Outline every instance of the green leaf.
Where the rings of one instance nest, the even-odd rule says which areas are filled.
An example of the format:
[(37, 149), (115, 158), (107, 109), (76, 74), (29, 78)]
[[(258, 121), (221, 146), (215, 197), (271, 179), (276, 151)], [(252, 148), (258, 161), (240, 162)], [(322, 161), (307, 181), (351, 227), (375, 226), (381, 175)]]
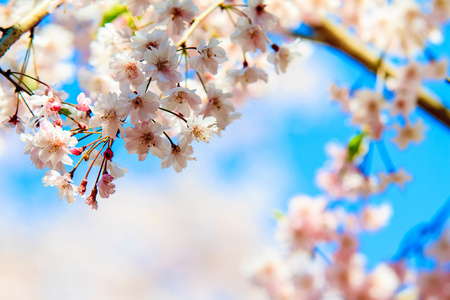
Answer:
[(100, 27), (103, 27), (105, 24), (113, 22), (114, 20), (122, 14), (128, 11), (125, 5), (122, 5), (116, 4), (108, 10), (105, 13)]
[(365, 132), (361, 132), (361, 133), (357, 135), (351, 139), (348, 145), (348, 160), (349, 162), (353, 160), (361, 150), (361, 146), (363, 139), (365, 135)]
[(275, 210), (274, 212), (274, 216), (277, 221), (281, 221), (285, 216), (284, 215), (281, 211)]
[(58, 113), (62, 114), (66, 116), (68, 116), (72, 114), (70, 110), (66, 108), (62, 108), (58, 110)]

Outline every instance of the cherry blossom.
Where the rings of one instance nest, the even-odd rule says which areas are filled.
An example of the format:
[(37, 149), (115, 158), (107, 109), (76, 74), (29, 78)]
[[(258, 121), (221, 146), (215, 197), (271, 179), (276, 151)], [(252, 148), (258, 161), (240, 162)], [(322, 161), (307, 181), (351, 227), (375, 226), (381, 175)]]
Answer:
[(243, 69), (237, 70), (230, 70), (228, 71), (228, 75), (230, 78), (233, 84), (235, 84), (240, 83), (244, 89), (246, 89), (248, 84), (249, 84), (259, 81), (257, 80), (261, 80), (265, 82), (268, 82), (268, 75), (263, 69), (256, 67), (244, 67)]
[(173, 165), (173, 169), (179, 174), (183, 169), (187, 167), (187, 160), (192, 161), (197, 159), (191, 156), (193, 153), (193, 149), (191, 145), (187, 145), (177, 144), (179, 145), (172, 144), (170, 153), (167, 158), (163, 159), (161, 163), (161, 168), (167, 168)]
[(114, 79), (120, 83), (129, 82), (134, 86), (138, 86), (142, 84), (144, 80), (144, 75), (142, 71), (141, 72), (142, 67), (140, 62), (136, 61), (128, 56), (118, 53), (113, 55), (109, 65), (114, 75)]
[(265, 10), (266, 5), (264, 0), (248, 0), (248, 7), (244, 10), (247, 14), (250, 19), (256, 24), (267, 30), (271, 30), (277, 25), (278, 21), (278, 17), (270, 13)]
[(219, 89), (216, 89), (214, 84), (207, 85), (207, 94), (208, 102), (198, 113), (198, 115), (211, 116), (215, 117), (217, 121), (217, 125), (219, 129), (224, 130), (227, 125), (234, 119), (238, 117), (239, 115), (234, 114), (235, 109), (232, 103), (225, 99), (232, 97), (232, 94), (228, 93), (223, 93), (223, 91)]
[(411, 141), (415, 141), (417, 143), (421, 142), (425, 136), (423, 135), (424, 127), (421, 119), (419, 119), (414, 126), (411, 123), (407, 122), (404, 127), (400, 127), (396, 124), (394, 124), (394, 126), (398, 131), (398, 135), (392, 141), (397, 144), (400, 149), (405, 149)]
[(87, 112), (91, 110), (91, 109), (90, 105), (92, 100), (85, 95), (84, 93), (80, 93), (77, 98), (77, 103), (76, 108), (81, 111)]
[(151, 154), (163, 159), (169, 155), (170, 149), (169, 143), (161, 137), (162, 132), (167, 128), (157, 123), (142, 122), (144, 123), (137, 123), (135, 128), (129, 127), (126, 128), (126, 135), (124, 139), (125, 143), (128, 153), (137, 153), (140, 161), (144, 160), (147, 156), (150, 150)]
[(125, 114), (130, 116), (130, 124), (135, 125), (140, 121), (142, 122), (146, 122), (156, 117), (156, 113), (159, 107), (158, 101), (158, 95), (150, 91), (146, 91), (146, 83), (145, 83), (138, 87), (136, 91), (132, 91), (128, 86), (122, 86), (121, 94), (119, 97), (119, 101), (120, 105), (124, 108)]
[(109, 174), (104, 174), (102, 176), (97, 184), (98, 191), (101, 198), (109, 198), (110, 195), (114, 194), (115, 190), (114, 190), (116, 186), (112, 182), (115, 178)]
[(146, 50), (152, 50), (152, 48), (159, 49), (159, 45), (169, 42), (169, 37), (165, 31), (159, 29), (155, 29), (150, 33), (145, 30), (141, 30), (134, 32), (135, 35), (130, 38), (131, 42), (130, 45), (134, 50), (132, 55), (135, 59), (140, 60), (144, 59), (144, 54)]
[(191, 0), (183, 0), (180, 4), (180, 0), (166, 0), (155, 5), (155, 12), (157, 13), (159, 22), (168, 20), (168, 29), (169, 33), (175, 35), (179, 35), (185, 28), (185, 24), (191, 22), (198, 11), (198, 9)]
[(209, 143), (210, 140), (218, 130), (216, 123), (216, 119), (211, 116), (204, 118), (203, 119), (203, 115), (200, 115), (188, 120), (187, 124), (187, 128), (184, 129), (180, 135), (181, 136), (180, 140), (186, 143), (191, 143), (194, 139), (198, 142), (202, 142)]
[(43, 120), (40, 125), (40, 129), (33, 140), (33, 145), (40, 149), (38, 155), (40, 160), (44, 163), (48, 163), (52, 169), (56, 169), (60, 168), (60, 163), (68, 165), (72, 165), (72, 160), (69, 155), (69, 147), (74, 147), (77, 143), (77, 139), (68, 132), (63, 130), (60, 126), (53, 126), (49, 121)]
[(160, 45), (158, 49), (153, 48), (153, 50), (145, 51), (144, 56), (146, 63), (143, 68), (147, 76), (148, 76), (155, 80), (158, 86), (162, 90), (166, 90), (170, 89), (175, 88), (176, 84), (182, 80), (182, 75), (177, 71), (178, 65), (178, 56), (176, 52), (176, 47), (169, 45), (167, 42), (161, 45)]
[(223, 63), (228, 60), (226, 53), (224, 49), (218, 46), (220, 42), (213, 38), (209, 41), (208, 45), (206, 45), (206, 41), (201, 38), (200, 40), (200, 44), (197, 48), (197, 50), (200, 54), (199, 56), (191, 57), (189, 60), (189, 66), (194, 69), (199, 73), (203, 73), (207, 71), (214, 75), (217, 74), (219, 64)]
[(277, 74), (281, 72), (285, 73), (289, 64), (291, 63), (294, 58), (300, 55), (300, 45), (301, 41), (298, 39), (293, 42), (294, 43), (288, 44), (283, 44), (280, 46), (273, 44), (272, 47), (275, 52), (269, 54), (268, 61), (272, 63), (275, 66)]
[(268, 38), (265, 31), (258, 25), (249, 23), (249, 20), (243, 17), (237, 19), (236, 30), (231, 36), (231, 41), (241, 46), (244, 52), (256, 52), (258, 49), (264, 52), (266, 51)]
[(122, 106), (116, 93), (108, 93), (108, 95), (100, 95), (98, 100), (95, 104), (92, 110), (93, 116), (90, 121), (89, 125), (93, 127), (102, 126), (102, 136), (108, 136), (113, 139), (115, 138), (119, 131), (123, 131), (123, 127), (124, 121), (123, 121), (126, 117), (126, 108)]
[(76, 188), (68, 174), (62, 175), (58, 172), (54, 170), (49, 170), (43, 178), (42, 180), (45, 186), (56, 186), (58, 190), (58, 197), (60, 196), (61, 201), (64, 197), (69, 204), (76, 202), (75, 201), (75, 196), (77, 195)]
[(183, 116), (188, 117), (191, 115), (191, 110), (199, 110), (200, 106), (202, 102), (200, 97), (195, 93), (195, 90), (191, 90), (186, 88), (181, 87), (177, 87), (169, 91), (168, 91), (163, 95), (167, 96), (163, 98), (160, 103), (165, 108), (172, 111), (176, 111), (180, 112)]

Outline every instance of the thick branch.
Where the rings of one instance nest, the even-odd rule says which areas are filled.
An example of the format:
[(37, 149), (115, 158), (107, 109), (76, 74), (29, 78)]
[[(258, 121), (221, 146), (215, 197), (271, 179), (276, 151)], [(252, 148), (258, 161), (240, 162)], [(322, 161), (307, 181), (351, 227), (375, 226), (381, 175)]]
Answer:
[(45, 16), (49, 14), (49, 8), (50, 4), (55, 7), (61, 4), (62, 0), (57, 1), (56, 5), (54, 4), (55, 0), (45, 0), (40, 3), (30, 12), (18, 22), (4, 31), (3, 35), (0, 40), (0, 59), (4, 55), (9, 48), (26, 32), (35, 27)]
[[(349, 33), (345, 27), (334, 23), (324, 19), (320, 25), (312, 26), (316, 33), (315, 40), (326, 43), (347, 54), (365, 66), (369, 70), (376, 73), (379, 67), (383, 67), (387, 74), (395, 77), (398, 71), (392, 66), (383, 61), (380, 61), (380, 55), (368, 48), (365, 44)], [(423, 88), (421, 88), (417, 102), (419, 106), (450, 129), (450, 111), (431, 95)]]

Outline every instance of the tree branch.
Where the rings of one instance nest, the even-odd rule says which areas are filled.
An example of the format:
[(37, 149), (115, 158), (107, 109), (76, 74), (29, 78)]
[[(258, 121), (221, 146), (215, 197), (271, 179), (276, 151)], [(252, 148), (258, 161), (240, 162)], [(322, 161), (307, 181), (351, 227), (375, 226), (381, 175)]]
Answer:
[(26, 32), (35, 27), (43, 18), (49, 14), (49, 6), (56, 7), (62, 4), (63, 0), (59, 0), (54, 4), (55, 0), (45, 0), (40, 3), (30, 12), (19, 21), (12, 26), (3, 31), (3, 35), (0, 40), (0, 59), (4, 55), (9, 48)]
[[(323, 19), (322, 24), (311, 26), (315, 31), (316, 35), (313, 40), (325, 43), (345, 53), (365, 66), (370, 71), (376, 73), (378, 68), (381, 67), (386, 71), (387, 75), (395, 77), (399, 70), (380, 59), (380, 55), (369, 48), (361, 41), (349, 33), (345, 27)], [(450, 111), (429, 93), (425, 88), (421, 87), (417, 102), (418, 106), (426, 111), (449, 129), (450, 129)]]

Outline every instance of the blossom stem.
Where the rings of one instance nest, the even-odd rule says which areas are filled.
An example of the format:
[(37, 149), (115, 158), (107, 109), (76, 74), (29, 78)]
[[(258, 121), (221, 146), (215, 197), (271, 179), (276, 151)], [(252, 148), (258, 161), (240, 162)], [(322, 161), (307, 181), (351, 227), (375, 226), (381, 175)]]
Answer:
[(27, 102), (21, 93), (22, 92), (18, 92), (18, 96), (19, 94), (20, 96), (28, 109), (32, 115), (33, 116), (35, 116), (33, 112), (29, 106)]
[(207, 90), (205, 85), (199, 73), (196, 71), (196, 73), (200, 81), (205, 92), (206, 94), (207, 92)]
[(101, 134), (101, 129), (98, 130), (94, 132), (79, 132), (76, 134), (81, 133), (89, 133), (83, 137), (82, 136), (79, 140), (78, 138), (78, 142), (79, 142), (84, 139), (92, 135), (93, 134)]
[(213, 11), (218, 7), (222, 5), (225, 1), (226, 0), (219, 0), (214, 3), (195, 19), (194, 21), (178, 42), (177, 44), (177, 48), (186, 43), (187, 40), (203, 20)]
[(325, 253), (316, 246), (315, 246), (313, 250), (313, 253), (317, 254), (321, 257), (322, 257), (325, 262), (329, 265), (332, 265), (332, 261), (327, 257)]
[(236, 23), (233, 19), (229, 9), (228, 10), (228, 6), (224, 7), (225, 11), (226, 9), (227, 15), (228, 15), (230, 20), (232, 23), (234, 27), (236, 27)]
[(74, 104), (66, 102), (62, 102), (62, 104), (63, 104), (77, 108), (75, 107), (78, 107)]
[(34, 80), (44, 85), (50, 90), (51, 90), (51, 87), (47, 84), (40, 80), (32, 76), (25, 74), (21, 72), (11, 72), (12, 75), (19, 80), (21, 80), (14, 75), (17, 74)]
[(395, 172), (395, 168), (393, 163), (391, 159), (383, 141), (381, 139), (378, 143), (377, 141), (377, 148), (379, 152), (386, 169), (389, 173)]
[(185, 122), (187, 123), (187, 120), (185, 118), (178, 114), (174, 112), (164, 108), (160, 107), (158, 108), (161, 110), (167, 112), (181, 119)]
[(2, 75), (15, 86), (16, 89), (16, 93), (18, 91), (22, 91), (28, 94), (29, 95), (33, 95), (33, 93), (27, 86), (27, 89), (26, 89), (16, 82), (11, 78), (11, 72), (10, 70), (4, 71), (4, 70), (0, 68), (0, 74)]
[(369, 145), (369, 149), (364, 158), (360, 166), (361, 172), (367, 176), (370, 172), (373, 154), (373, 142), (370, 142)]
[(147, 92), (152, 80), (152, 77), (150, 77), (147, 84), (145, 92)]
[[(85, 154), (85, 156), (90, 154), (87, 153), (93, 152), (91, 151), (95, 148), (102, 142), (104, 143), (93, 160), (94, 161), (90, 164), (89, 168), (86, 173), (85, 178), (86, 180), (95, 162), (100, 154), (102, 150), (105, 146), (107, 143), (107, 141), (101, 141), (95, 145), (95, 147), (94, 148), (94, 144), (89, 151)], [(103, 163), (102, 164), (103, 166)]]
[[(77, 163), (71, 171), (69, 173), (72, 175), (72, 179), (75, 171), (83, 160), (84, 160), (87, 154), (93, 149), (94, 145), (92, 145), (90, 149), (88, 149), (86, 153), (82, 155), (78, 162)], [(97, 139), (97, 140), (85, 146), (86, 147), (92, 144), (99, 143), (96, 145), (100, 144), (102, 139)], [(86, 175), (85, 180), (87, 177)]]

